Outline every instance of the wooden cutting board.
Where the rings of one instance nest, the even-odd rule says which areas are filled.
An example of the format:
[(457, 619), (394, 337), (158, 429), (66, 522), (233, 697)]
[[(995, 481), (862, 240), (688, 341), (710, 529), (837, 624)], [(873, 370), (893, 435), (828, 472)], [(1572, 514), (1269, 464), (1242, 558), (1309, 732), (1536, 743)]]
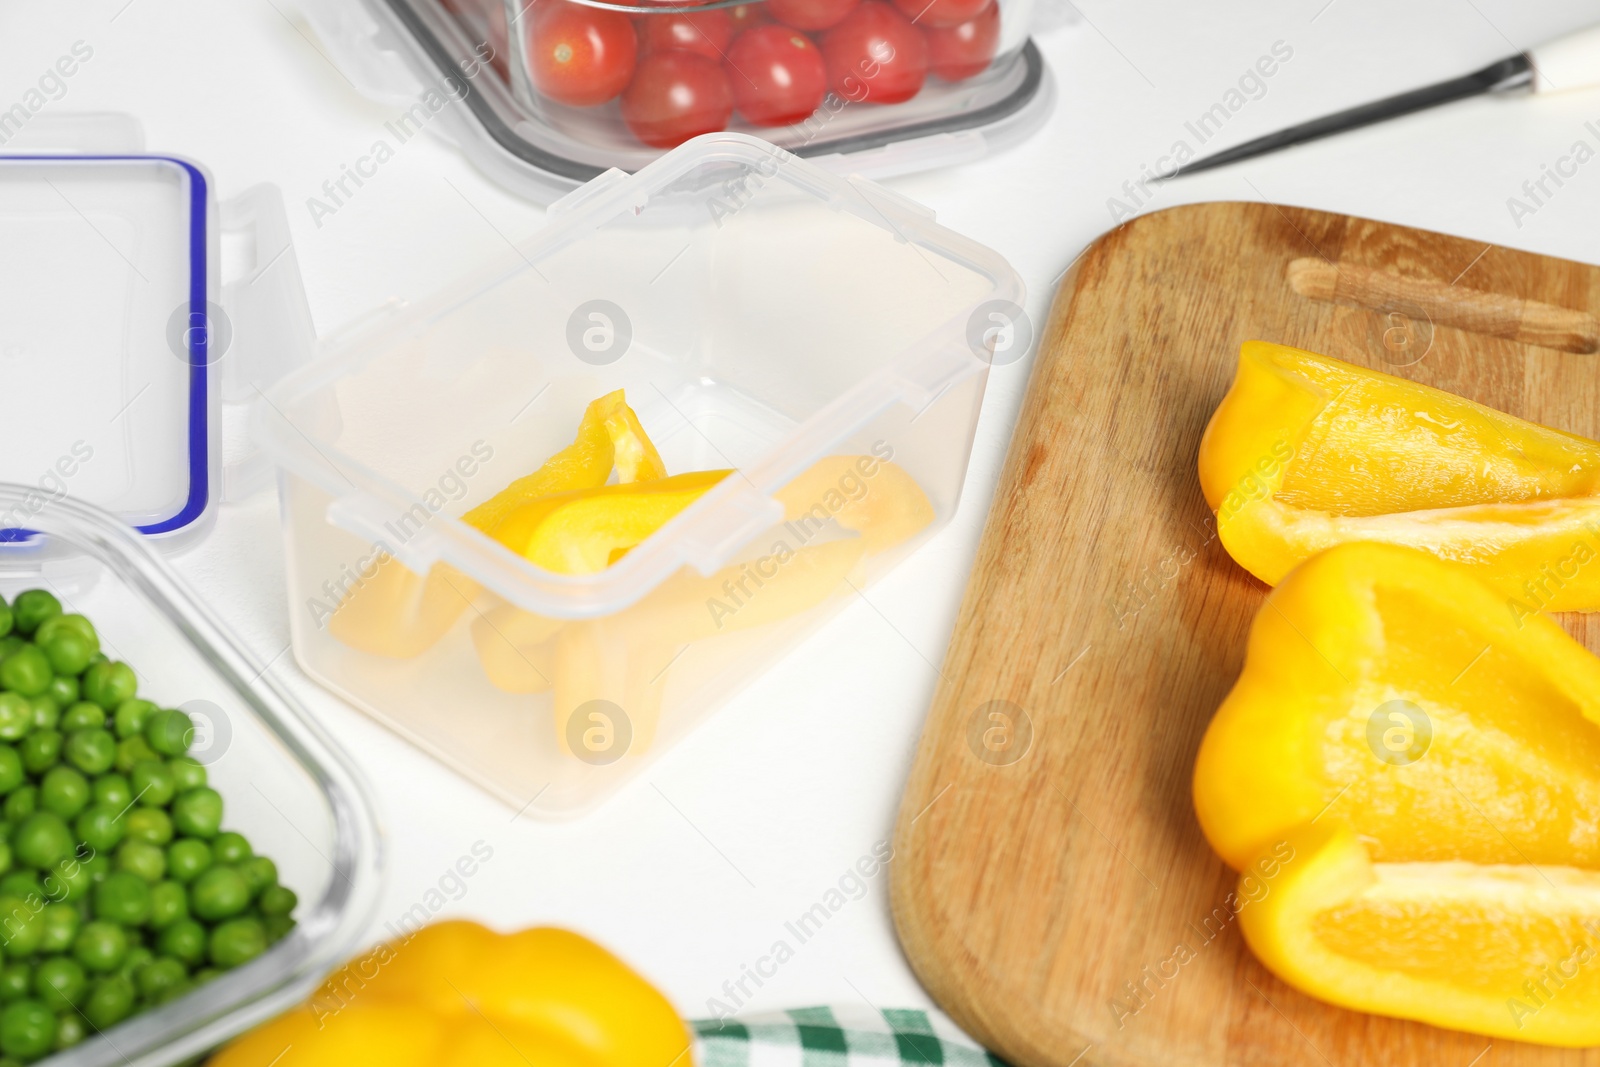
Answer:
[[(900, 814), (892, 888), (894, 916), (909, 960), (933, 996), (969, 1031), (1017, 1065), (1447, 1065), (1600, 1063), (1600, 1053), (1545, 1049), (1335, 1009), (1290, 989), (1254, 961), (1224, 904), (1237, 879), (1205, 844), (1191, 807), (1190, 776), (1201, 734), (1241, 669), (1248, 627), (1267, 591), (1222, 550), (1197, 480), (1196, 455), (1204, 426), (1230, 384), (1243, 340), (1280, 341), (1401, 375), (1549, 426), (1600, 438), (1600, 368), (1592, 310), (1600, 310), (1600, 268), (1390, 225), (1273, 205), (1220, 203), (1181, 207), (1137, 219), (1102, 237), (1079, 261), (1058, 292)], [(1600, 617), (1562, 619), (1591, 649), (1600, 650)]]

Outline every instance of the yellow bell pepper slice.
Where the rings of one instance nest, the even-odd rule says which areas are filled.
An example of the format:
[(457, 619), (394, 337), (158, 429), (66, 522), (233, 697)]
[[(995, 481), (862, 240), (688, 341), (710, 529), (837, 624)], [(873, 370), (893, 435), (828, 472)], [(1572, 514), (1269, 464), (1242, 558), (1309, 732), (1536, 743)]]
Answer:
[(709, 491), (732, 471), (720, 470), (695, 472), (631, 485), (613, 485), (552, 495), (527, 503), (505, 516), (494, 530), (495, 539), (537, 565), (559, 574), (593, 574), (611, 565), (617, 554), (631, 549)]
[[(330, 633), (345, 644), (362, 652), (393, 658), (412, 658), (430, 649), (457, 620), (481, 590), (481, 586), (448, 564), (437, 564), (424, 578), (385, 553), (374, 566), (372, 575), (350, 591), (328, 620)], [(621, 389), (593, 401), (585, 411), (573, 444), (559, 451), (533, 473), (519, 479), (461, 517), (465, 523), (492, 535), (504, 517), (545, 495), (604, 485), (615, 467), (622, 482), (654, 480), (666, 474), (659, 455), (626, 401)]]
[(472, 922), (452, 921), (426, 926), (412, 935), (381, 946), (333, 974), (308, 1003), (231, 1042), (210, 1061), (211, 1067), (428, 1067), (439, 1064), (498, 1067), (637, 1067), (640, 1063), (692, 1067), (690, 1034), (667, 1000), (623, 962), (588, 939), (558, 928), (533, 928), (503, 936)]
[[(864, 556), (865, 540), (853, 538), (829, 541), (732, 565), (706, 578), (683, 571), (635, 606), (607, 618), (570, 623), (560, 631), (555, 647), (554, 702), (558, 744), (564, 753), (571, 753), (570, 719), (592, 701), (605, 699), (627, 715), (631, 739), (625, 754), (641, 755), (651, 747), (658, 728), (665, 689), (672, 677), (694, 669), (694, 654), (683, 649), (710, 638), (775, 623), (816, 607), (841, 590)], [(728, 590), (742, 585), (745, 593), (732, 608)]]
[(1241, 932), (1258, 959), (1279, 978), (1311, 995), (1343, 1007), (1507, 1039), (1571, 1047), (1600, 1045), (1600, 873), (1561, 866), (1485, 865), (1455, 861), (1374, 863), (1357, 832), (1333, 819), (1297, 828), (1251, 866), (1260, 876), (1238, 914)]
[(592, 402), (586, 409), (573, 444), (556, 453), (536, 471), (517, 480), (462, 516), (462, 521), (492, 536), (503, 519), (524, 505), (548, 495), (604, 485), (615, 467), (620, 484), (665, 478), (665, 468), (656, 449), (626, 401), (624, 390), (616, 390)]
[(1238, 869), (1295, 827), (1320, 816), (1346, 819), (1370, 843), (1376, 859), (1458, 859), (1484, 863), (1564, 864), (1600, 868), (1600, 662), (1546, 615), (1517, 621), (1471, 570), (1398, 546), (1356, 542), (1321, 554), (1294, 571), (1269, 596), (1252, 627), (1243, 671), (1209, 726), (1198, 752), (1193, 787), (1198, 820), (1215, 851)]
[(923, 490), (903, 467), (873, 455), (839, 455), (826, 456), (774, 494), (785, 508), (785, 519), (800, 535), (810, 537), (831, 519), (844, 528), (859, 533), (870, 556), (910, 539), (931, 523), (935, 513)]
[(1333, 545), (1360, 540), (1406, 545), (1465, 564), (1502, 594), (1502, 609), (1524, 616), (1539, 611), (1600, 610), (1600, 443), (1517, 419), (1452, 394), (1287, 346), (1252, 341), (1243, 345), (1236, 380), (1206, 430), (1198, 459), (1202, 489), (1217, 518), (1218, 537), (1233, 558), (1267, 584), (1276, 584), (1298, 563)]

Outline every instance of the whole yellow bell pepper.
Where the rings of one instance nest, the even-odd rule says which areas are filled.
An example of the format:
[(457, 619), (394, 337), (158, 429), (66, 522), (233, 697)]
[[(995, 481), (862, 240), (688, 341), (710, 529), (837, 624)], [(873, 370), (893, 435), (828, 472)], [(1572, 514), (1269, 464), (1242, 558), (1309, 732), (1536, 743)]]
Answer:
[(1501, 609), (1523, 618), (1539, 611), (1600, 611), (1600, 443), (1517, 419), (1446, 392), (1286, 346), (1253, 341), (1243, 345), (1235, 382), (1206, 429), (1198, 460), (1202, 489), (1217, 518), (1218, 536), (1233, 559), (1267, 584), (1276, 584), (1297, 564), (1336, 544), (1366, 540), (1410, 546), (1466, 565), (1502, 594)]
[(209, 1062), (215, 1067), (692, 1067), (691, 1037), (668, 1000), (613, 955), (580, 935), (555, 928), (536, 928), (501, 935), (473, 922), (448, 921), (425, 927), (407, 939), (382, 945), (333, 974), (310, 1001), (230, 1043)]
[[(1515, 619), (1475, 571), (1413, 549), (1369, 542), (1331, 548), (1290, 572), (1269, 596), (1252, 628), (1243, 672), (1206, 731), (1192, 783), (1199, 824), (1214, 849), (1241, 874), (1241, 930), (1261, 961), (1291, 985), (1336, 1004), (1488, 1034), (1559, 1044), (1600, 1044), (1600, 959), (1600, 883), (1600, 662), (1546, 615)], [(1577, 958), (1555, 996), (1539, 967)]]

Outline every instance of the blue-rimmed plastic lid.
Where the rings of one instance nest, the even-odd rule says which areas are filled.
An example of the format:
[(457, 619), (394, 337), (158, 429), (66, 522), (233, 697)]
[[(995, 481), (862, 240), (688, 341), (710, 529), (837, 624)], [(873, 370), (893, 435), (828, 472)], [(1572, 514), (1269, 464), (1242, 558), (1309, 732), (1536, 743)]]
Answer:
[(0, 541), (27, 539), (30, 517), (55, 500), (69, 495), (118, 514), (146, 535), (175, 536), (197, 526), (208, 514), (218, 492), (207, 318), (211, 271), (211, 201), (207, 178), (195, 165), (175, 158), (149, 155), (81, 156), (41, 155), (0, 156), (0, 227), (7, 253), (0, 257), (0, 361), (7, 387), (0, 391), (0, 480), (37, 487), (37, 494), (0, 517)]
[[(126, 116), (77, 115), (46, 124), (41, 116), (12, 140), (0, 140), (0, 448), (0, 480), (33, 487), (37, 492), (0, 512), (0, 543), (33, 543), (31, 520), (54, 501), (71, 497), (118, 515), (143, 534), (177, 546), (205, 530), (224, 491), (235, 497), (263, 483), (264, 464), (221, 454), (223, 405), (253, 399), (255, 388), (304, 359), (310, 343), (310, 321), (277, 190), (260, 186), (219, 207), (207, 175), (197, 164), (171, 155), (144, 153), (138, 123)], [(222, 230), (245, 238), (247, 265), (238, 279), (221, 286), (220, 251)]]

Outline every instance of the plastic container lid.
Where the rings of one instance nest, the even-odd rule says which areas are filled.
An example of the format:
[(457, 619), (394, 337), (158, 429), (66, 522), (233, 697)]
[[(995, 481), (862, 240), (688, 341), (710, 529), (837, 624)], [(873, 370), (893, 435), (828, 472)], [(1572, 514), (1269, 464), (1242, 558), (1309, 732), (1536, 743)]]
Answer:
[[(241, 402), (309, 352), (310, 322), (280, 199), (271, 187), (260, 187), (219, 208), (211, 180), (200, 165), (172, 155), (143, 153), (137, 123), (117, 116), (70, 116), (30, 125), (32, 152), (16, 137), (0, 157), (0, 223), (6, 235), (7, 255), (0, 259), (0, 353), (10, 384), (0, 405), (4, 447), (0, 452), (0, 478), (33, 489), (0, 516), (0, 543), (33, 545), (33, 519), (53, 502), (69, 497), (103, 507), (149, 537), (178, 546), (207, 529), (220, 498), (262, 485), (265, 467), (248, 457), (223, 458), (223, 407), (226, 400)], [(248, 299), (231, 300), (220, 283), (223, 230), (250, 243), (258, 264), (230, 288), (249, 288)], [(276, 283), (257, 286), (271, 270)]]

